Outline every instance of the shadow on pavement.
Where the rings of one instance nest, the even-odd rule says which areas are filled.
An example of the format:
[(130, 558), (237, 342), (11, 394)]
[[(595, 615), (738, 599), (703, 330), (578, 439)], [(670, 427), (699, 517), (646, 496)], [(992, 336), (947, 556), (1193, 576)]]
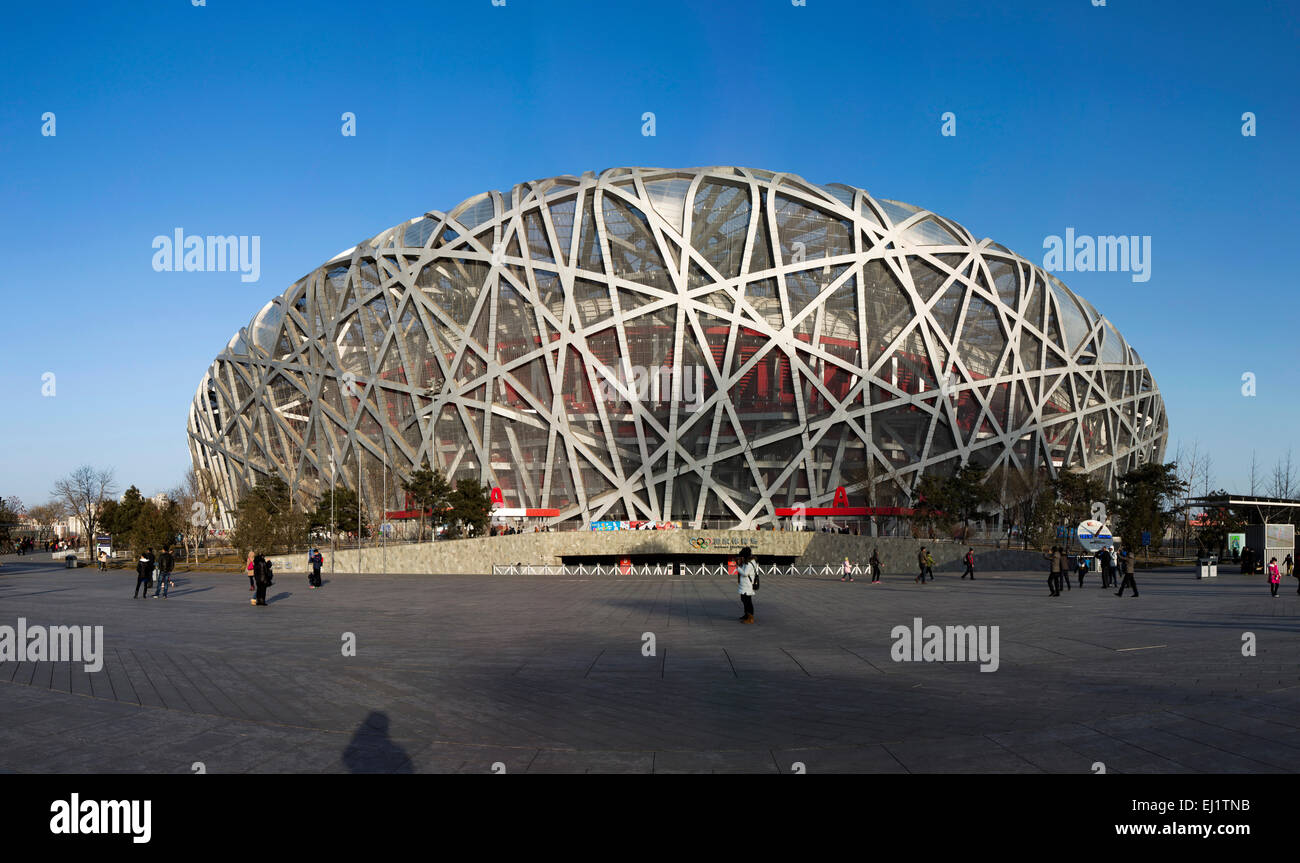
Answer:
[(411, 762), (405, 750), (390, 739), (388, 733), (390, 721), (386, 713), (373, 710), (358, 728), (342, 755), (344, 765), (350, 773), (413, 773)]

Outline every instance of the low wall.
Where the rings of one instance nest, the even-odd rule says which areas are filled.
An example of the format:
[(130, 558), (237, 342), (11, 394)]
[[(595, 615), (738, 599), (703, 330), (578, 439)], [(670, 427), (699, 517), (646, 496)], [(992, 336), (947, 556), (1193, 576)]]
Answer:
[[(670, 531), (578, 531), (526, 534), (389, 546), (386, 553), (380, 548), (338, 550), (333, 569), (338, 573), (382, 573), (491, 574), (493, 564), (562, 564), (565, 557), (595, 556), (630, 557), (693, 555), (716, 555), (721, 561), (748, 545), (759, 558), (783, 557), (802, 565), (840, 564), (847, 556), (853, 564), (864, 565), (876, 548), (885, 574), (914, 573), (917, 569), (916, 555), (922, 543), (912, 538), (859, 536), (808, 532), (754, 531), (698, 531), (683, 529)], [(1039, 552), (988, 548), (976, 550), (976, 571), (1045, 570), (1045, 562)], [(937, 571), (960, 571), (967, 546), (948, 542), (928, 543)], [(303, 572), (307, 570), (306, 554), (271, 557), (278, 572)], [(330, 550), (321, 548), (326, 573), (331, 570)]]

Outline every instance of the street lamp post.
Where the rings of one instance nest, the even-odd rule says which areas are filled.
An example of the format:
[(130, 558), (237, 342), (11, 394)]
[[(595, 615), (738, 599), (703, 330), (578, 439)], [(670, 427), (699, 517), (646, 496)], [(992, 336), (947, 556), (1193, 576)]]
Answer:
[(330, 524), (331, 550), (331, 564), (330, 573), (332, 579), (335, 573), (335, 565), (336, 551), (335, 538), (336, 528), (335, 519), (334, 498), (336, 475), (336, 467), (334, 455), (331, 452), (330, 456), (331, 478), (331, 505)]
[(356, 497), (357, 497), (358, 517), (357, 546), (357, 571), (359, 575), (361, 571), (362, 529), (362, 464), (361, 451), (358, 447), (356, 451), (358, 463), (358, 481)]

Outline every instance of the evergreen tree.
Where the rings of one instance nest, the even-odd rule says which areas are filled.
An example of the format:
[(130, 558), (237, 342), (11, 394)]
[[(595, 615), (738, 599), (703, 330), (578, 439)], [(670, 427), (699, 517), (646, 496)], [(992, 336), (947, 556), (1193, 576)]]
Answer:
[(1141, 533), (1150, 531), (1152, 545), (1158, 549), (1162, 543), (1166, 527), (1171, 523), (1175, 513), (1173, 505), (1186, 493), (1186, 483), (1178, 479), (1176, 462), (1167, 464), (1150, 463), (1144, 464), (1119, 477), (1118, 498), (1113, 508), (1114, 522), (1128, 549), (1135, 549), (1141, 546)]
[(445, 511), (449, 505), (452, 492), (450, 485), (440, 470), (432, 470), (426, 458), (420, 469), (412, 472), (409, 480), (402, 484), (403, 490), (409, 494), (420, 514), (419, 531), (419, 538), (424, 539), (424, 518), (426, 511), (430, 511), (434, 525), (441, 524), (445, 516)]
[(457, 528), (456, 532), (459, 536), (465, 527), (473, 527), (476, 536), (486, 536), (490, 520), (491, 506), (489, 489), (474, 478), (464, 478), (458, 481), (455, 491), (450, 495), (450, 517)]

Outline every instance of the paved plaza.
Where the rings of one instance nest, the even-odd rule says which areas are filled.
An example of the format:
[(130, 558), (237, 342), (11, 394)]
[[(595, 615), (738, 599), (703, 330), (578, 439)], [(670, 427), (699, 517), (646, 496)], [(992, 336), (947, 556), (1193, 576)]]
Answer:
[[(132, 600), (135, 573), (63, 569), (44, 558), (6, 556), (0, 574), (0, 625), (103, 625), (104, 669), (88, 674), (80, 662), (0, 662), (0, 771), (35, 772), (732, 772), (910, 772), (1038, 772), (1107, 773), (1292, 772), (1300, 768), (1300, 601), (1292, 578), (1273, 599), (1262, 576), (1197, 581), (1188, 570), (1138, 574), (1140, 598), (1117, 598), (1091, 574), (1085, 587), (1049, 599), (1043, 573), (986, 573), (973, 583), (946, 572), (922, 588), (907, 574), (887, 574), (883, 585), (826, 578), (768, 578), (756, 598), (756, 626), (741, 625), (734, 583), (728, 580), (326, 574), (323, 590), (309, 590), (304, 576), (279, 574), (264, 607), (250, 607), (247, 577), (228, 573), (179, 573), (169, 600)], [(989, 674), (975, 662), (894, 662), (891, 630), (918, 617), (927, 625), (999, 626), (1000, 666)], [(1253, 632), (1257, 656), (1243, 656), (1243, 634)], [(348, 633), (355, 638), (356, 656), (343, 655)]]

